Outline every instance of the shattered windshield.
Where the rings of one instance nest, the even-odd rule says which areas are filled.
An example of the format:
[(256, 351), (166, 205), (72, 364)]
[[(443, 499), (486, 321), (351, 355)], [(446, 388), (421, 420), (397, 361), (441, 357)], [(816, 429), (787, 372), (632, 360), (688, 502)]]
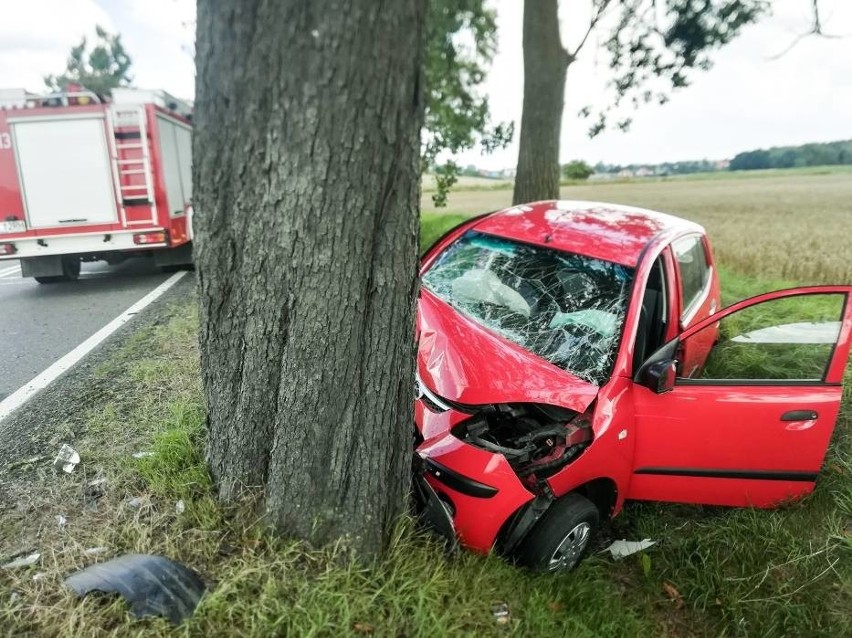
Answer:
[(634, 270), (628, 267), (589, 257), (526, 244), (469, 231), (442, 253), (422, 279), (424, 287), (476, 322), (582, 379), (599, 385), (609, 377), (623, 323)]

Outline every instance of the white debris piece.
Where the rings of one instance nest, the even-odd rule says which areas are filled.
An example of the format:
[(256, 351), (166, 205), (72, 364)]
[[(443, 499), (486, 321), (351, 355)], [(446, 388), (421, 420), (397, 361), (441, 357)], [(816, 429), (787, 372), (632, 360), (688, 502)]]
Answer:
[(138, 509), (144, 505), (146, 501), (146, 499), (142, 497), (133, 497), (126, 501), (127, 506), (134, 509)]
[(91, 547), (83, 551), (87, 555), (98, 555), (107, 551), (109, 549), (104, 546), (99, 546), (95, 547)]
[(177, 501), (175, 505), (175, 509), (177, 514), (181, 514), (185, 511), (186, 507), (184, 500), (181, 499)]
[(59, 514), (61, 515), (56, 515), (55, 518), (59, 527), (62, 528), (67, 524), (67, 518), (63, 515)]
[(640, 541), (630, 541), (622, 539), (614, 541), (610, 546), (601, 551), (609, 551), (614, 559), (620, 559), (644, 550), (656, 544), (656, 541), (649, 539), (644, 539)]
[(67, 473), (72, 473), (81, 460), (78, 452), (68, 444), (63, 444), (54, 460), (54, 467), (58, 469), (60, 468)]
[(495, 622), (500, 625), (507, 625), (510, 621), (510, 611), (508, 605), (505, 603), (500, 603), (492, 606), (492, 612)]
[(3, 565), (2, 568), (7, 569), (12, 569), (30, 566), (38, 562), (40, 558), (40, 553), (35, 552), (27, 556), (21, 557)]
[(153, 456), (153, 452), (147, 451), (140, 451), (132, 454), (132, 457), (138, 459), (144, 458), (148, 457)]

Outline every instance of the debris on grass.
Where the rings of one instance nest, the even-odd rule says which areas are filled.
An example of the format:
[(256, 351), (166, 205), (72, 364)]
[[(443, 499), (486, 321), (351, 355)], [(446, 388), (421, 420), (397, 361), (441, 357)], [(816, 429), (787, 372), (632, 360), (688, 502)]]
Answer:
[(127, 506), (133, 509), (138, 509), (142, 507), (142, 506), (146, 504), (146, 498), (142, 497), (132, 497), (125, 502)]
[(84, 550), (84, 554), (92, 556), (99, 555), (109, 550), (106, 546), (97, 546), (95, 547), (88, 548)]
[(67, 518), (63, 515), (59, 514), (61, 515), (56, 515), (55, 518), (57, 522), (58, 527), (61, 529), (65, 527), (67, 523)]
[(149, 457), (153, 456), (153, 452), (147, 451), (140, 451), (132, 454), (132, 457), (136, 459), (140, 459)]
[(186, 567), (163, 556), (147, 554), (127, 554), (103, 563), (94, 564), (66, 578), (64, 583), (81, 598), (93, 591), (118, 594), (130, 603), (130, 610), (136, 617), (151, 616), (163, 616), (176, 625), (186, 618), (192, 615), (205, 590), (202, 580), (196, 573)]
[(674, 602), (676, 608), (679, 609), (683, 608), (684, 602), (682, 596), (678, 590), (669, 582), (663, 582), (662, 587), (663, 591), (670, 600)]
[(630, 541), (623, 539), (614, 541), (614, 542), (602, 551), (609, 551), (614, 559), (620, 559), (644, 550), (656, 544), (656, 541), (649, 539), (644, 539), (640, 541)]
[(32, 566), (40, 560), (41, 554), (38, 552), (34, 552), (30, 554), (13, 560), (1, 566), (4, 569), (14, 569)]
[(375, 627), (369, 623), (359, 622), (355, 622), (353, 626), (354, 633), (365, 634), (371, 634), (375, 632)]
[(67, 444), (63, 444), (54, 460), (54, 466), (57, 470), (61, 468), (64, 472), (71, 474), (80, 462), (80, 455), (74, 448)]
[(495, 622), (500, 625), (507, 625), (510, 621), (510, 613), (508, 605), (505, 603), (499, 603), (492, 606), (492, 612)]
[(185, 503), (183, 499), (181, 499), (176, 502), (175, 506), (175, 510), (177, 514), (181, 514), (185, 512), (186, 508), (186, 507)]

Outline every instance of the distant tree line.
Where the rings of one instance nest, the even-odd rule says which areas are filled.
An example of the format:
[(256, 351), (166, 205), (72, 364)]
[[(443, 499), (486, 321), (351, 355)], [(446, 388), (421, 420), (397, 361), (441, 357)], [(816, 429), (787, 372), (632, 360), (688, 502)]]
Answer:
[(825, 143), (812, 143), (799, 146), (777, 147), (749, 151), (740, 153), (733, 158), (729, 166), (730, 170), (746, 170), (834, 165), (845, 165), (852, 164), (852, 140)]
[(624, 165), (599, 162), (594, 166), (594, 172), (598, 174), (616, 174), (624, 171), (628, 171), (634, 174), (644, 172), (658, 176), (687, 174), (723, 170), (727, 168), (727, 163), (723, 160), (715, 160), (703, 159), (699, 160), (668, 162), (657, 164), (634, 164)]

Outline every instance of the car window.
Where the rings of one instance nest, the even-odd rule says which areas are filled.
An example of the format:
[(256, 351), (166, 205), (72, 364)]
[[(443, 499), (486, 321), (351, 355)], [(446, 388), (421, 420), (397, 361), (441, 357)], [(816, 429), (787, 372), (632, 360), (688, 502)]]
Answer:
[(823, 379), (839, 335), (845, 299), (845, 294), (811, 294), (774, 299), (750, 306), (723, 318), (719, 324), (709, 326), (688, 339), (698, 339), (706, 330), (718, 330), (718, 336), (702, 367), (691, 371), (678, 371), (694, 380), (723, 382), (729, 380), (781, 381), (788, 380), (818, 381)]
[(634, 271), (628, 267), (605, 261), (469, 231), (444, 251), (422, 278), (423, 286), (465, 315), (490, 330), (583, 379), (593, 383), (600, 383), (609, 376), (619, 341)]
[(683, 311), (682, 316), (687, 314), (698, 300), (703, 292), (710, 277), (710, 269), (708, 265), (703, 240), (698, 234), (674, 241), (672, 245), (677, 262), (680, 275), (682, 305)]
[(665, 342), (668, 315), (667, 300), (667, 290), (664, 260), (662, 254), (655, 261), (651, 269), (640, 309), (640, 314), (634, 351), (634, 369), (636, 369)]

